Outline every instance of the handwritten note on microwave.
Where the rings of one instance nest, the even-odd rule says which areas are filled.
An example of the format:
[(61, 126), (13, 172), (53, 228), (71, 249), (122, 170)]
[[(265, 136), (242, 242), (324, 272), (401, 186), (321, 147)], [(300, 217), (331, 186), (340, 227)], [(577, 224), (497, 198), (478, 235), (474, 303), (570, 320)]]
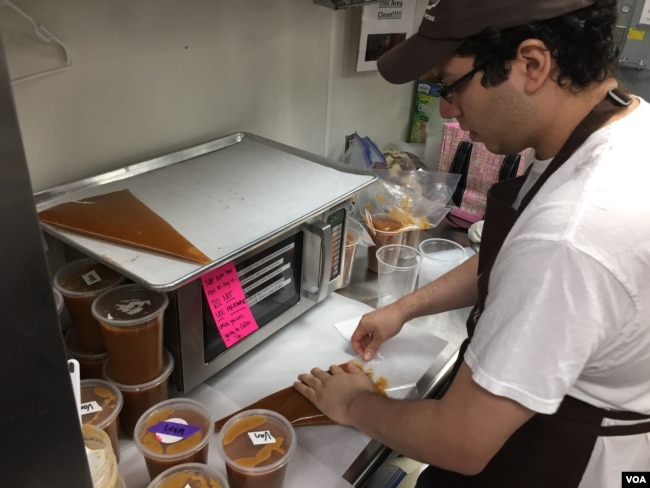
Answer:
[(202, 277), (203, 288), (206, 296), (218, 331), (226, 347), (230, 347), (259, 328), (249, 306), (242, 288), (234, 263), (231, 262), (208, 273)]

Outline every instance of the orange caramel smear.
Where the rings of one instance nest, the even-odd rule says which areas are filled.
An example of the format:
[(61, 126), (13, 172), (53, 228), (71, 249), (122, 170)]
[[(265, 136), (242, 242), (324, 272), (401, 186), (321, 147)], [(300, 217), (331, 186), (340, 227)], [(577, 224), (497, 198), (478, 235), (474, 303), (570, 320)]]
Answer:
[(267, 417), (263, 415), (251, 415), (235, 422), (224, 435), (223, 444), (228, 445), (241, 435), (248, 432), (257, 427), (263, 424), (267, 421)]
[(284, 442), (283, 438), (277, 437), (275, 443), (264, 445), (253, 457), (239, 458), (234, 460), (236, 464), (247, 467), (255, 467), (270, 458), (273, 452), (277, 452), (281, 455), (285, 454), (285, 449), (280, 448)]

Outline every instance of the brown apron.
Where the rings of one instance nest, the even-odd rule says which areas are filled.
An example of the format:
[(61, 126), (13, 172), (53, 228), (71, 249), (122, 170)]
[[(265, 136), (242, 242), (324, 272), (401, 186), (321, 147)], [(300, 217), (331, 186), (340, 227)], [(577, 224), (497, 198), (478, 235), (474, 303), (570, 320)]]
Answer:
[[(482, 472), (474, 476), (466, 476), (431, 466), (426, 469), (418, 480), (417, 488), (434, 487), (482, 487), (573, 488), (579, 485), (592, 453), (597, 437), (628, 435), (650, 432), (650, 422), (624, 426), (601, 427), (602, 418), (626, 420), (644, 420), (650, 417), (630, 412), (614, 412), (598, 408), (567, 395), (554, 415), (536, 414), (511, 436)], [(483, 309), (488, 291), (489, 276), (497, 255), (507, 235), (518, 217), (544, 183), (575, 151), (585, 140), (616, 112), (631, 102), (626, 92), (617, 87), (579, 124), (546, 170), (523, 199), (519, 209), (515, 210), (512, 206), (525, 180), (526, 175), (495, 184), (488, 192), (484, 231), (482, 235), (478, 269), (479, 300), (471, 312), (467, 322), (468, 338), (463, 344), (453, 374), (457, 372)]]

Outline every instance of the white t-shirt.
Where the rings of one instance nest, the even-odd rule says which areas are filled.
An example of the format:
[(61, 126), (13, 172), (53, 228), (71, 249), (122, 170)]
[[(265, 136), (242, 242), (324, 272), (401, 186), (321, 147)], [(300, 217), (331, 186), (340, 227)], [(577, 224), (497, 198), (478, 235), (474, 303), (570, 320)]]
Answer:
[[(595, 132), (559, 170), (552, 175), (523, 212), (505, 241), (491, 273), (486, 306), (464, 358), (477, 383), (494, 394), (510, 398), (536, 412), (550, 414), (556, 412), (564, 396), (569, 395), (601, 408), (650, 414), (650, 156), (645, 145), (650, 124), (650, 105), (643, 100), (631, 114)], [(622, 437), (600, 437), (580, 486), (592, 488), (620, 486), (621, 471), (650, 471), (650, 434)], [(623, 423), (605, 420), (604, 426)], [(543, 166), (547, 161), (534, 162)]]

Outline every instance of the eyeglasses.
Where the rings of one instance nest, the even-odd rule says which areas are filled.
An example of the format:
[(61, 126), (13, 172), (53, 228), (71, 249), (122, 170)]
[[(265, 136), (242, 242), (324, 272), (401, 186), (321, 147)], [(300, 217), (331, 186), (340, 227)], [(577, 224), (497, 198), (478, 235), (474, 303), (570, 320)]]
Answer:
[(452, 103), (452, 100), (449, 96), (455, 91), (459, 89), (473, 78), (475, 74), (484, 69), (482, 66), (477, 66), (467, 73), (448, 86), (444, 86), (441, 82), (438, 88), (438, 94), (449, 103)]

